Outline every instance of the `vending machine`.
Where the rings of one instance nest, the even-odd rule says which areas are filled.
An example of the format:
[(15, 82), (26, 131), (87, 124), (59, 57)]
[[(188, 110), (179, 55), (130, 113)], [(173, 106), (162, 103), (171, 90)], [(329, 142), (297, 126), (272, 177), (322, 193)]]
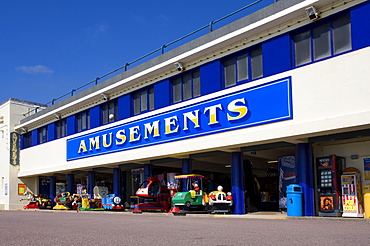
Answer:
[(341, 177), (342, 173), (345, 168), (345, 158), (334, 155), (331, 155), (326, 157), (320, 157), (316, 159), (317, 171), (318, 198), (319, 200), (319, 216), (328, 217), (337, 217), (341, 216), (342, 209), (341, 198)]
[(342, 197), (343, 208), (343, 212), (342, 217), (364, 217), (363, 209), (361, 181), (361, 175), (359, 170), (355, 168), (348, 168), (344, 170), (344, 171), (341, 177)]

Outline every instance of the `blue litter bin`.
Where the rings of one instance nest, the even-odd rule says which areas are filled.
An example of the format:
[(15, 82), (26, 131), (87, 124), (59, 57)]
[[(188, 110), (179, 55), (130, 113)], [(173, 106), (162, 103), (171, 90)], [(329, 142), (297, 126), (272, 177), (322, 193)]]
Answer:
[(302, 198), (303, 196), (302, 191), (302, 187), (296, 184), (291, 184), (289, 186), (288, 185), (286, 190), (287, 196), (287, 215), (290, 216), (303, 216), (303, 209)]

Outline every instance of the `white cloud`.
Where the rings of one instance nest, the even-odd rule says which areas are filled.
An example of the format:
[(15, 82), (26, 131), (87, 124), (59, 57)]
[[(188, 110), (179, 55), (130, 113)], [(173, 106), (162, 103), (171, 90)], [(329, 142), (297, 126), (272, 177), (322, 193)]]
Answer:
[(24, 73), (31, 74), (52, 74), (53, 72), (54, 71), (45, 66), (41, 65), (37, 65), (35, 66), (21, 66), (16, 68), (16, 70)]

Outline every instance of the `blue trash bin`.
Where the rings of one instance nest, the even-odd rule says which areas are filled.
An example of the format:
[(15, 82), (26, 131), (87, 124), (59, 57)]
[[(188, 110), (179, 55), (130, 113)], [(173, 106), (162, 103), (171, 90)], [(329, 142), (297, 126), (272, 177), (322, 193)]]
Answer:
[(288, 185), (286, 190), (287, 196), (287, 215), (290, 216), (303, 216), (303, 209), (302, 198), (303, 196), (302, 191), (302, 187), (296, 184), (291, 184), (289, 186)]

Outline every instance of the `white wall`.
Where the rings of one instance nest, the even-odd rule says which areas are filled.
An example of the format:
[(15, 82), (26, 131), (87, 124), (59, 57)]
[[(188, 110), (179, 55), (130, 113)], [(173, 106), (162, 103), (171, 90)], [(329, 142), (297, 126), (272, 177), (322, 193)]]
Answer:
[[(235, 91), (239, 89), (246, 88), (291, 76), (292, 80), (293, 108), (293, 119), (274, 123), (184, 140), (152, 146), (66, 162), (66, 139), (61, 139), (36, 146), (21, 151), (21, 169), (20, 176), (35, 175), (97, 166), (107, 164), (116, 164), (138, 160), (148, 160), (172, 155), (185, 154), (196, 151), (220, 149), (229, 146), (245, 146), (276, 141), (300, 141), (301, 138), (344, 131), (368, 128), (370, 121), (370, 113), (368, 93), (370, 89), (370, 77), (367, 62), (370, 55), (370, 47), (310, 65), (249, 83), (175, 105), (178, 107)], [(174, 105), (169, 107), (157, 110), (135, 117), (130, 120), (148, 116), (174, 108)], [(128, 119), (108, 125), (111, 127), (128, 121)], [(73, 137), (98, 130), (93, 129), (86, 132), (74, 135)], [(103, 129), (109, 127), (104, 126), (98, 129)]]

